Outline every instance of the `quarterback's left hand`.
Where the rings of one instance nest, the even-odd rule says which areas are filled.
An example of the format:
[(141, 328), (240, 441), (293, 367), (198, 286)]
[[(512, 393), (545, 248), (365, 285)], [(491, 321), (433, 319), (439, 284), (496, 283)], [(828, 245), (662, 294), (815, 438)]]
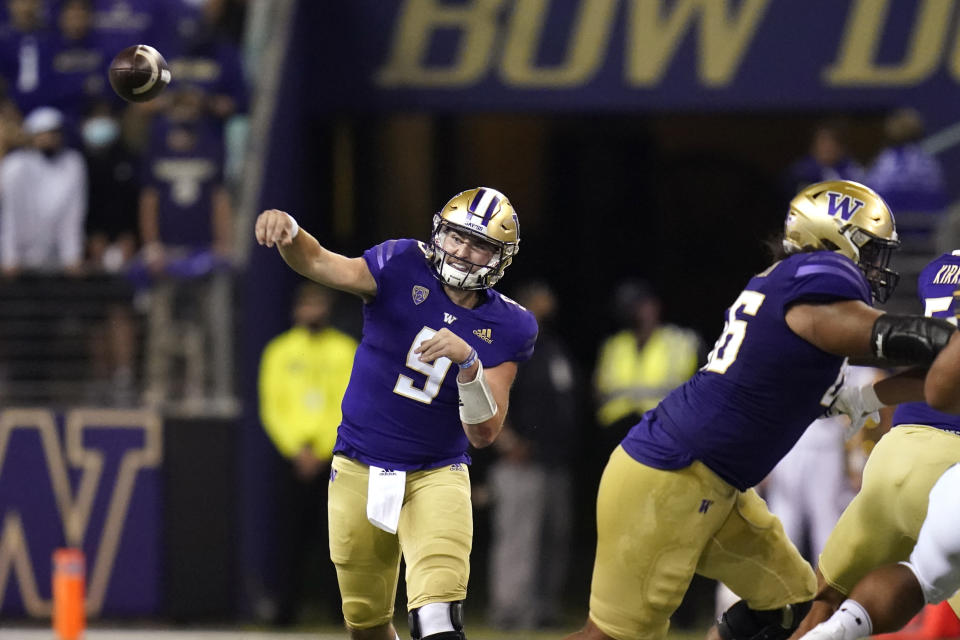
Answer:
[(422, 362), (432, 362), (441, 357), (446, 357), (456, 364), (463, 362), (471, 356), (472, 348), (465, 341), (447, 328), (442, 328), (430, 338), (422, 342), (415, 350)]
[(841, 389), (828, 409), (825, 415), (830, 416), (845, 415), (849, 417), (850, 423), (846, 430), (845, 435), (848, 440), (853, 436), (870, 420), (879, 423), (879, 409), (885, 406), (877, 397), (872, 383), (861, 386), (848, 386)]

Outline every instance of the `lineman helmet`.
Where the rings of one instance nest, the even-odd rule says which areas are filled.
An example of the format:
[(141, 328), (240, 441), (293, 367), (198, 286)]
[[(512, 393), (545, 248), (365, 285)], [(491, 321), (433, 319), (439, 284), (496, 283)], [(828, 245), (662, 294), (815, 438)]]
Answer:
[(879, 194), (862, 184), (847, 180), (836, 180), (816, 183), (804, 188), (792, 199), (785, 223), (783, 247), (788, 254), (806, 250), (827, 250), (840, 253), (857, 263), (869, 282), (875, 299), (884, 303), (891, 295), (899, 279), (899, 274), (888, 267), (892, 254), (900, 245), (892, 212)]

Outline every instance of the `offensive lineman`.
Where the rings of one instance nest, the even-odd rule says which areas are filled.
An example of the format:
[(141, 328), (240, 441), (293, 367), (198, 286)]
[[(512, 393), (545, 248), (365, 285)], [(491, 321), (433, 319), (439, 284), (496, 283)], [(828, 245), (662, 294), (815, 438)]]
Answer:
[[(666, 636), (670, 618), (696, 572), (723, 582), (742, 598), (721, 617), (718, 631), (723, 638), (781, 640), (794, 630), (815, 592), (815, 576), (753, 488), (835, 398), (837, 377), (845, 357), (929, 364), (955, 330), (943, 320), (883, 314), (871, 306), (873, 297), (884, 302), (898, 280), (887, 264), (898, 243), (892, 213), (878, 194), (852, 181), (829, 181), (808, 186), (793, 199), (785, 223), (782, 258), (752, 279), (727, 312), (724, 329), (705, 365), (691, 380), (676, 389), (636, 424), (610, 458), (601, 481), (597, 505), (598, 539), (587, 624), (567, 640), (660, 640)], [(880, 381), (874, 388), (881, 401), (889, 404), (923, 397), (921, 379), (907, 374)], [(859, 422), (865, 421), (864, 401), (848, 396), (840, 409)]]
[(336, 566), (346, 624), (352, 640), (399, 640), (391, 622), (402, 552), (405, 563), (411, 636), (416, 640), (464, 640), (462, 606), (468, 581), (472, 526), (467, 446), (486, 447), (496, 439), (502, 427), (518, 363), (531, 357), (537, 333), (536, 321), (528, 311), (492, 289), (517, 252), (519, 240), (518, 218), (509, 200), (497, 190), (481, 187), (456, 194), (434, 217), (430, 244), (407, 239), (389, 240), (366, 251), (361, 258), (349, 258), (326, 250), (287, 213), (271, 209), (260, 214), (255, 225), (256, 240), (264, 246), (277, 246), (283, 259), (297, 272), (322, 284), (358, 295), (364, 300), (364, 329), (343, 403), (329, 486), (329, 530), (331, 558)]

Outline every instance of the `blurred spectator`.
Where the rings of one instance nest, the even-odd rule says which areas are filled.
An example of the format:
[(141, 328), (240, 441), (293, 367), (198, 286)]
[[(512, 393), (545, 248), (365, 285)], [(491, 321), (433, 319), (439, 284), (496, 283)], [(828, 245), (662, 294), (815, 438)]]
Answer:
[(648, 283), (637, 280), (631, 280), (619, 284), (614, 295), (614, 308), (621, 330), (605, 340), (601, 347), (596, 366), (594, 384), (598, 402), (597, 421), (604, 429), (602, 455), (606, 456), (620, 441), (630, 427), (637, 423), (643, 413), (653, 408), (674, 388), (692, 376), (703, 357), (702, 342), (694, 331), (661, 322), (661, 302)]
[(24, 121), (24, 128), (31, 140), (30, 146), (9, 153), (0, 163), (0, 264), (5, 274), (12, 275), (23, 269), (77, 272), (80, 268), (84, 241), (83, 226), (87, 211), (87, 179), (85, 162), (80, 152), (64, 147), (62, 129), (64, 122), (63, 114), (53, 107), (41, 107), (31, 112)]
[[(142, 260), (134, 263), (131, 275), (142, 284), (155, 284), (151, 290), (148, 328), (147, 403), (157, 406), (178, 398), (182, 410), (194, 413), (204, 411), (228, 412), (235, 410), (232, 386), (232, 348), (230, 260), (232, 221), (231, 200), (223, 179), (223, 143), (203, 114), (203, 93), (188, 87), (171, 93), (168, 109), (154, 124), (151, 146), (145, 159), (140, 204), (140, 227), (143, 244)], [(173, 359), (184, 359), (183, 378), (171, 377)], [(179, 385), (179, 392), (170, 386)]]
[(559, 624), (562, 610), (562, 599), (571, 557), (572, 505), (572, 471), (580, 446), (578, 427), (580, 400), (573, 362), (568, 348), (550, 325), (558, 302), (551, 288), (543, 282), (530, 282), (518, 291), (517, 301), (531, 311), (537, 319), (540, 331), (533, 357), (520, 367), (512, 392), (510, 411), (496, 447), (499, 458), (490, 470), (489, 479), (493, 509), (493, 528), (490, 570), (490, 621), (500, 629), (528, 629)]
[(288, 625), (296, 621), (306, 587), (307, 567), (313, 568), (322, 576), (319, 585), (329, 611), (339, 616), (339, 602), (334, 566), (327, 558), (326, 492), (332, 454), (341, 417), (340, 404), (349, 380), (357, 344), (353, 338), (328, 325), (335, 295), (330, 290), (307, 281), (298, 289), (293, 310), (294, 327), (269, 342), (262, 355), (259, 378), (260, 414), (264, 427), (285, 462), (277, 496), (279, 540), (275, 546), (279, 583), (279, 601), (274, 623)]
[(107, 66), (112, 58), (102, 47), (92, 30), (92, 11), (91, 0), (62, 0), (57, 19), (57, 31), (54, 36), (49, 69), (42, 73), (41, 82), (45, 85), (50, 104), (64, 112), (70, 128), (78, 127), (82, 117), (98, 101), (107, 98)]
[(886, 201), (890, 208), (898, 214), (898, 233), (909, 232), (909, 228), (904, 228), (899, 217), (900, 212), (915, 212), (940, 213), (948, 203), (941, 166), (935, 157), (923, 150), (919, 143), (924, 135), (924, 124), (919, 112), (909, 107), (893, 111), (884, 122), (884, 132), (887, 145), (879, 154), (866, 174), (865, 183), (879, 193)]
[(81, 136), (88, 169), (89, 195), (88, 215), (86, 221), (88, 259), (93, 269), (115, 272), (125, 266), (134, 255), (137, 245), (137, 211), (139, 195), (138, 160), (125, 146), (121, 138), (120, 124), (108, 102), (101, 102), (90, 111), (81, 127)]
[[(125, 268), (135, 254), (137, 243), (137, 210), (139, 194), (137, 160), (125, 147), (120, 137), (120, 126), (108, 102), (99, 102), (87, 115), (80, 130), (88, 171), (89, 194), (86, 224), (88, 265), (92, 272), (116, 273)], [(136, 402), (135, 366), (136, 346), (136, 323), (131, 303), (125, 297), (107, 304), (105, 322), (95, 327), (91, 336), (91, 354), (93, 365), (90, 402), (128, 406)]]
[(46, 3), (41, 0), (5, 0), (10, 19), (0, 30), (0, 74), (5, 84), (6, 92), (22, 112), (26, 113), (40, 106), (50, 104), (50, 97), (43, 91), (50, 89), (49, 83), (43, 83), (44, 65), (48, 64), (51, 56), (52, 34), (45, 24)]
[(110, 59), (123, 48), (140, 43), (153, 43), (162, 52), (162, 45), (157, 39), (158, 32), (166, 29), (164, 23), (169, 12), (169, 0), (92, 0), (92, 26), (99, 42), (101, 42)]
[(207, 113), (221, 123), (231, 116), (247, 111), (247, 93), (243, 73), (239, 46), (222, 35), (217, 26), (225, 5), (220, 1), (209, 1), (204, 3), (195, 20), (181, 19), (180, 39), (170, 46), (165, 55), (174, 77), (179, 86), (190, 86), (199, 90), (204, 96), (204, 106)]
[(222, 172), (223, 156), (222, 144), (203, 116), (204, 94), (194, 89), (172, 91), (169, 110), (156, 124), (145, 162), (144, 179), (140, 202), (140, 221), (146, 261), (154, 274), (163, 270), (169, 250), (177, 248), (193, 251), (213, 250), (223, 255), (230, 254), (232, 215), (229, 195), (224, 185)]
[(829, 120), (819, 123), (814, 129), (808, 155), (797, 161), (789, 168), (787, 191), (791, 197), (799, 190), (811, 184), (822, 181), (844, 179), (858, 181), (863, 181), (864, 170), (856, 161), (849, 157), (846, 143), (847, 127), (842, 120)]
[(0, 97), (0, 159), (10, 151), (18, 147), (25, 146), (28, 142), (27, 137), (22, 128), (22, 117), (16, 105), (10, 100), (4, 97)]

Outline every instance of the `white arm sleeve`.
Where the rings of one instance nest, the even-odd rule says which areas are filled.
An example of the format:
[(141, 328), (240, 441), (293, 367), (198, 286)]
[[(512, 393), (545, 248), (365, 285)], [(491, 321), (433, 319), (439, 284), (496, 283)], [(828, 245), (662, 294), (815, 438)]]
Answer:
[(479, 424), (495, 416), (498, 408), (492, 392), (485, 378), (482, 362), (478, 361), (478, 370), (474, 380), (464, 383), (457, 380), (460, 402), (459, 410), (461, 421), (466, 424)]

